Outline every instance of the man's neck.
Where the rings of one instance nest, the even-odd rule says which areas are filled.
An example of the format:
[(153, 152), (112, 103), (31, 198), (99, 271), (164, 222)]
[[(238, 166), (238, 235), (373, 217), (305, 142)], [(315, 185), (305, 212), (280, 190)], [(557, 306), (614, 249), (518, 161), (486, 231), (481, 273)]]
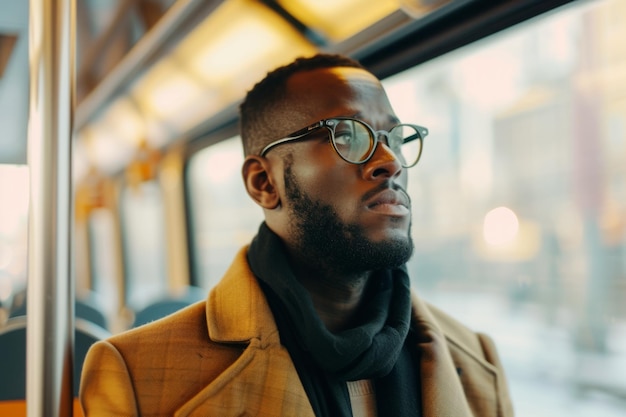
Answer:
[(298, 280), (309, 293), (316, 311), (328, 330), (334, 333), (344, 330), (353, 326), (357, 318), (359, 309), (364, 298), (370, 274), (366, 273), (355, 275), (347, 275), (333, 274), (317, 270), (313, 271), (309, 268), (301, 268), (295, 267), (294, 271)]

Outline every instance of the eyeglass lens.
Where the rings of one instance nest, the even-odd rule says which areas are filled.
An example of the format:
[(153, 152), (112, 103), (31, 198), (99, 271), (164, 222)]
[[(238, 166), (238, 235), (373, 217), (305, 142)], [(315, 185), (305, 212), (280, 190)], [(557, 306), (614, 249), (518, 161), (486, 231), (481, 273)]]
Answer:
[[(372, 131), (364, 124), (356, 120), (344, 120), (338, 119), (333, 127), (334, 133), (334, 144), (337, 151), (344, 159), (350, 162), (357, 163), (365, 161), (371, 154), (375, 141), (372, 135)], [(387, 144), (400, 160), (403, 166), (407, 167), (413, 165), (420, 156), (422, 143), (419, 132), (413, 127), (409, 125), (399, 125), (390, 130), (387, 140)]]
[[(408, 167), (414, 165), (418, 160), (421, 154), (422, 146), (421, 136), (417, 129), (410, 125), (397, 125), (389, 134), (389, 138), (390, 146), (396, 155), (398, 155), (402, 161), (404, 166)], [(395, 145), (396, 142), (399, 145)]]

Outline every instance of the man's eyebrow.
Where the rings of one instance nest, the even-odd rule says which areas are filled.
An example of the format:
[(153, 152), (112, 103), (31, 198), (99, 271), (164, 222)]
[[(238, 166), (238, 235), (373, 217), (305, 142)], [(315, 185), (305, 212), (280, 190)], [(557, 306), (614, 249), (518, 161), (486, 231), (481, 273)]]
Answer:
[[(391, 115), (387, 117), (387, 119), (390, 124), (396, 125), (402, 122), (396, 117)], [(363, 118), (363, 114), (359, 112), (356, 113), (350, 116), (347, 117), (350, 117), (355, 118), (360, 120), (364, 120)]]

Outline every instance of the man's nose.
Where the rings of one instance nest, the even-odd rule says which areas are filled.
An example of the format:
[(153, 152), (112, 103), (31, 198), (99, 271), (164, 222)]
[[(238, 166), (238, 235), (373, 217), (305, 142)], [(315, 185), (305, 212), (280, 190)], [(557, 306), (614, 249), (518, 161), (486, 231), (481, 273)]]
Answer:
[(402, 171), (402, 165), (398, 155), (388, 146), (387, 135), (379, 135), (374, 153), (370, 159), (365, 165), (364, 170), (364, 174), (367, 179), (372, 179), (379, 178), (380, 176), (392, 178), (398, 176)]

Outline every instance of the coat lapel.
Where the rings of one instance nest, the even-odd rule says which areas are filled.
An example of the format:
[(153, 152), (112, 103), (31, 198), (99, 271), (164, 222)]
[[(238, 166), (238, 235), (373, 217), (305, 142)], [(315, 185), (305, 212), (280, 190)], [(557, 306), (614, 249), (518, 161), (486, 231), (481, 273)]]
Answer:
[[(296, 416), (314, 417), (314, 413), (288, 352), (281, 346), (277, 328), (261, 289), (248, 266), (245, 247), (239, 253), (224, 277), (209, 295), (207, 303), (207, 318), (209, 338), (225, 344), (248, 344), (243, 354), (223, 373), (177, 411), (176, 416), (204, 416), (209, 415), (232, 416)], [(413, 323), (418, 335), (418, 349), (421, 353), (420, 370), (422, 391), (423, 417), (498, 417), (497, 368), (485, 360), (480, 341), (471, 333), (474, 343), (469, 343), (466, 335), (456, 338), (451, 326), (436, 320), (430, 308), (418, 297), (413, 295)]]
[(481, 337), (460, 326), (454, 326), (444, 321), (437, 321), (429, 307), (418, 297), (413, 295), (413, 323), (418, 334), (418, 348), (421, 354), (420, 366), (422, 389), (423, 417), (437, 417), (441, 416), (460, 417), (500, 417), (498, 378), (498, 369), (486, 360)]
[(207, 304), (207, 320), (209, 337), (214, 341), (228, 344), (243, 343), (248, 344), (242, 355), (223, 373), (177, 411), (176, 416), (205, 416), (209, 415), (224, 416), (299, 416), (314, 417), (313, 410), (288, 353), (281, 344), (272, 314), (261, 290), (246, 261), (247, 246), (240, 251), (221, 282), (210, 292)]
[(220, 376), (177, 411), (175, 417), (234, 416), (295, 416), (314, 417), (313, 411), (288, 354), (284, 349), (271, 347), (263, 349), (255, 338), (239, 359)]
[(413, 296), (413, 325), (418, 335), (418, 348), (420, 352), (420, 366), (422, 391), (423, 417), (437, 417), (441, 416), (458, 417), (471, 417), (472, 414), (468, 407), (464, 392), (450, 355), (444, 336), (428, 309), (418, 297)]

